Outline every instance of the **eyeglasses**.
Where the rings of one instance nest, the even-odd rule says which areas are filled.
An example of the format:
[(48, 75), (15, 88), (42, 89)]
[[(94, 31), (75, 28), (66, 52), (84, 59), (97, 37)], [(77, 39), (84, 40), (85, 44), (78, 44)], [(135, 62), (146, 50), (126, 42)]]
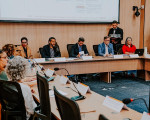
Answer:
[(8, 57), (0, 57), (1, 58), (8, 59)]
[(24, 43), (28, 43), (26, 42), (21, 42)]
[(109, 40), (104, 40), (107, 41), (111, 41)]

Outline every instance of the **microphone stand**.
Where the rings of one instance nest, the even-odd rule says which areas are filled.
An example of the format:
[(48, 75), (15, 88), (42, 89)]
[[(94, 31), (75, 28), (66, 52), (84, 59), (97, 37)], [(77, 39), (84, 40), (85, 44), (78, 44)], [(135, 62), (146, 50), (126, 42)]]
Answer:
[(37, 65), (41, 70), (46, 78), (49, 79), (49, 77), (45, 74), (44, 70), (46, 70), (38, 64), (34, 59), (32, 59)]
[(117, 53), (118, 56), (118, 51), (116, 51), (109, 47), (109, 45), (107, 45), (108, 47), (109, 48), (113, 51)]
[[(76, 101), (85, 99), (86, 97), (81, 94), (78, 90), (73, 81), (70, 81), (74, 84), (73, 85), (77, 91), (77, 93), (80, 95), (78, 96), (71, 97), (72, 100)], [(70, 77), (70, 75), (67, 69), (65, 68), (59, 68), (59, 70), (64, 69), (67, 73), (69, 75)]]
[(144, 103), (149, 113), (149, 109), (147, 104), (145, 100), (146, 99), (141, 98), (137, 98), (135, 99), (134, 100), (134, 101), (138, 100), (142, 100)]

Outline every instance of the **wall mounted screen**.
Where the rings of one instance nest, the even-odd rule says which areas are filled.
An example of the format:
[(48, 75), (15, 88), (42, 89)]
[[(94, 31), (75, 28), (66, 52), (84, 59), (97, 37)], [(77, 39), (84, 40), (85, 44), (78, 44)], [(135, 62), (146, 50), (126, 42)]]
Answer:
[(120, 0), (0, 0), (0, 21), (5, 22), (55, 22), (59, 23), (63, 22), (68, 23), (110, 23), (114, 20), (120, 21), (119, 20), (119, 16)]

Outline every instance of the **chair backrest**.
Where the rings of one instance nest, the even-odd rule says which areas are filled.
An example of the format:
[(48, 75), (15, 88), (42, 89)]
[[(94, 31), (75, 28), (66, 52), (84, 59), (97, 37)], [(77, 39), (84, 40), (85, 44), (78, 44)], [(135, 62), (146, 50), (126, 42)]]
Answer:
[(45, 115), (50, 120), (51, 118), (51, 108), (50, 103), (49, 90), (49, 86), (48, 82), (46, 78), (37, 73), (37, 83), (39, 95), (40, 103), (40, 113)]
[(22, 116), (24, 120), (26, 120), (26, 110), (24, 102), (24, 98), (23, 97), (21, 88), (19, 83), (10, 81), (6, 81), (0, 80), (0, 102), (2, 106), (2, 109), (9, 111), (18, 111), (22, 112)]
[(97, 55), (98, 57), (98, 45), (93, 45), (93, 49), (96, 57)]
[(116, 47), (116, 52), (119, 54), (123, 54), (122, 49), (122, 48), (124, 44), (117, 44)]
[(99, 119), (100, 120), (110, 120), (108, 119), (102, 114), (100, 114)]
[(64, 96), (57, 91), (55, 87), (54, 88), (54, 93), (56, 102), (58, 109), (59, 112), (62, 120), (81, 120), (80, 110), (78, 104), (74, 101)]
[(75, 44), (67, 44), (67, 49), (69, 57), (71, 57), (71, 52), (72, 46)]
[(39, 52), (42, 58), (44, 57), (43, 52), (43, 48), (41, 46), (39, 49)]

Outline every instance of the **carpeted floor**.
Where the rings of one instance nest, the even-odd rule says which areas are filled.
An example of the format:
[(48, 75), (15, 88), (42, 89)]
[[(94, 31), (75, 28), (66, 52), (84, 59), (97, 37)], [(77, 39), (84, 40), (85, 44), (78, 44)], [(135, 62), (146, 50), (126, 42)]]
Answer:
[[(85, 81), (84, 84), (86, 84), (91, 87), (90, 88), (91, 90), (104, 96), (106, 96), (107, 95), (115, 98), (121, 100), (125, 98), (144, 98), (146, 101), (149, 106), (149, 90), (150, 82), (146, 82), (142, 79), (136, 78), (132, 78), (116, 77), (112, 77), (112, 84), (103, 82), (98, 78), (100, 77), (88, 77), (88, 81)], [(135, 101), (127, 105), (129, 107), (139, 112), (143, 113), (143, 111), (146, 111), (147, 113), (147, 110), (143, 101), (139, 100), (137, 101)]]

